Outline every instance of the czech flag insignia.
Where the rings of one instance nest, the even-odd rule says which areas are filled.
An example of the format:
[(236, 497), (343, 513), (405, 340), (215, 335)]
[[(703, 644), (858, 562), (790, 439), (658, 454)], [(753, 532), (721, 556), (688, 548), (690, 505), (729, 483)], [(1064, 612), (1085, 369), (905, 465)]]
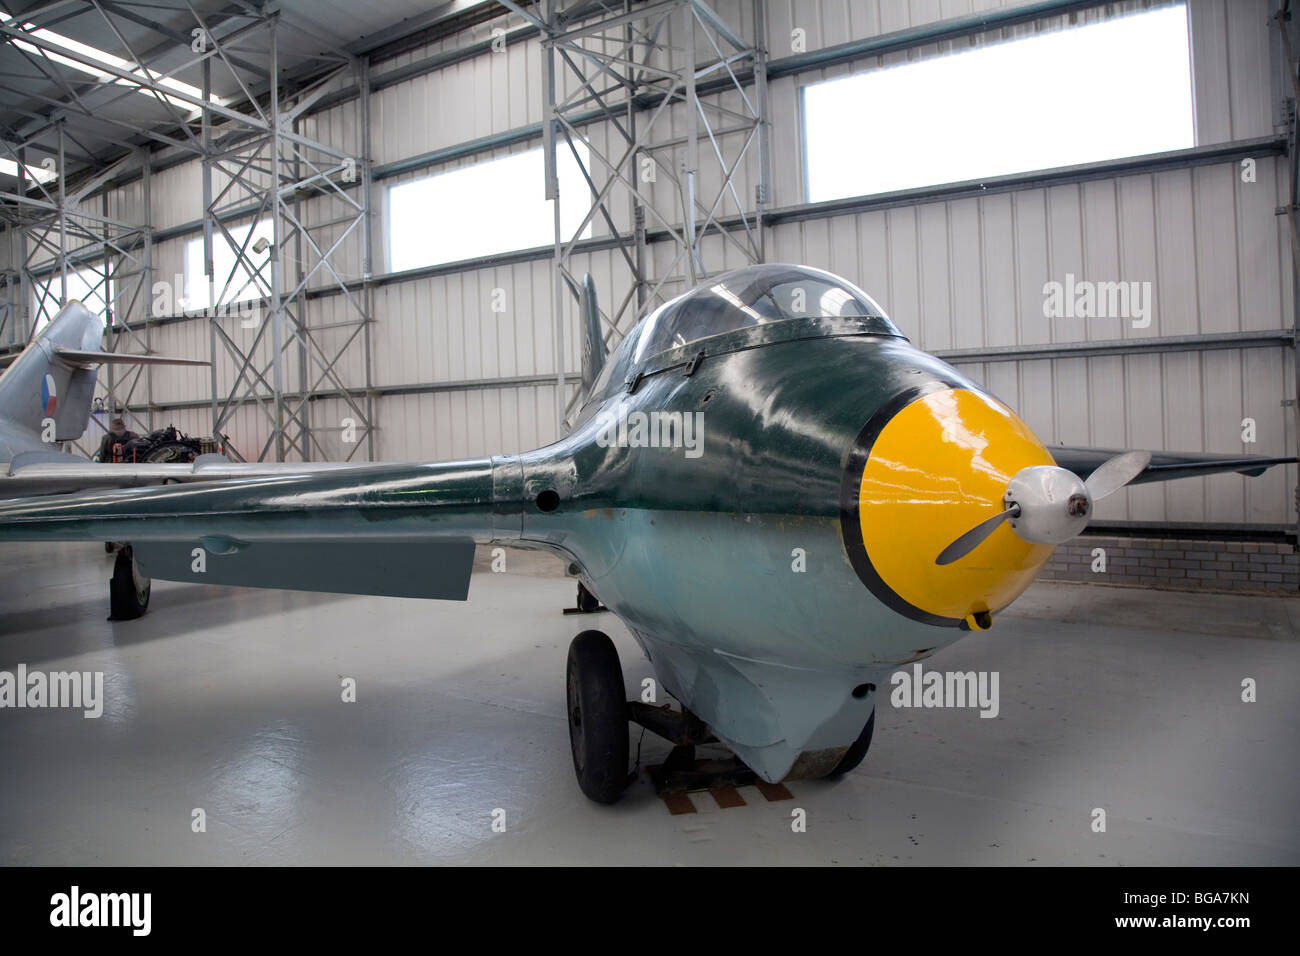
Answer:
[(44, 377), (41, 395), (45, 416), (53, 416), (55, 412), (57, 404), (57, 392), (55, 380), (52, 375), (47, 373)]

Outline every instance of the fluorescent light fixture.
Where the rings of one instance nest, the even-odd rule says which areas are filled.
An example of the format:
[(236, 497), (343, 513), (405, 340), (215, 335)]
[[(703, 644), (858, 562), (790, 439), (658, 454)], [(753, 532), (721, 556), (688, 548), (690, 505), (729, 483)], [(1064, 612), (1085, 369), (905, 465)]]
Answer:
[[(151, 77), (132, 62), (44, 28), (36, 28), (32, 23), (20, 23), (21, 28), (35, 37), (77, 55), (138, 77), (142, 82), (155, 81), (160, 85), (202, 101), (202, 92), (199, 88), (170, 77)], [(87, 74), (101, 81), (130, 87), (134, 85), (131, 81), (97, 69), (79, 60), (47, 50), (20, 39), (13, 38), (9, 41), (16, 47), (32, 54), (67, 66)], [(152, 90), (140, 88), (137, 92), (152, 97), (159, 95), (170, 104), (185, 110), (197, 111), (195, 104), (165, 94), (155, 94)], [(212, 93), (208, 101), (220, 105), (226, 105), (226, 100)], [(14, 17), (0, 11), (0, 22), (17, 23)]]

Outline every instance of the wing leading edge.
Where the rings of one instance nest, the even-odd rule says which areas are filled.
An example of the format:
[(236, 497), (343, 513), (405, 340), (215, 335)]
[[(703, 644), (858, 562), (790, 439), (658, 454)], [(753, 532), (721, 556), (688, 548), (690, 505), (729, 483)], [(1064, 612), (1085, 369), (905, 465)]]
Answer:
[(12, 500), (0, 503), (0, 540), (102, 540), (131, 542), (142, 572), (151, 577), (189, 582), (462, 600), (466, 597), (476, 542), (492, 540), (499, 531), (495, 502), (493, 461), (485, 459), (429, 465), (370, 465), (310, 474), (294, 474)]
[(218, 454), (201, 455), (194, 462), (140, 463), (98, 463), (63, 453), (48, 451), (31, 451), (17, 454), (10, 463), (7, 474), (0, 474), (0, 499), (20, 498), (98, 489), (130, 488), (153, 485), (301, 475), (355, 470), (369, 466), (366, 462), (341, 463), (337, 462), (232, 462)]
[[(1235, 456), (1210, 453), (1152, 452), (1151, 463), (1128, 484), (1138, 484), (1217, 474), (1237, 473), (1256, 478), (1271, 466), (1297, 463), (1297, 457)], [(1063, 446), (1048, 446), (1048, 450), (1059, 466), (1073, 472), (1085, 480), (1107, 460), (1123, 453), (1124, 449), (1109, 449)]]

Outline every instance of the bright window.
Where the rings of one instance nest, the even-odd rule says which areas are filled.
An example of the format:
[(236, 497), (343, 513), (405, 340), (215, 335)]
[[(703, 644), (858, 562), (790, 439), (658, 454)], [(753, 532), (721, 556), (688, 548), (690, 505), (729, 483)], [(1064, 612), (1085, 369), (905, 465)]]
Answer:
[[(387, 245), (389, 270), (400, 271), (552, 244), (555, 236), (552, 203), (544, 198), (544, 150), (535, 149), (392, 186), (387, 191)], [(561, 200), (561, 227), (567, 240), (576, 230), (590, 208), (590, 190), (567, 145), (560, 145), (558, 171)], [(586, 165), (587, 149), (579, 142), (576, 149)], [(589, 225), (582, 236), (591, 234)]]
[[(110, 280), (106, 279), (103, 273), (91, 268), (76, 270), (69, 268), (67, 275), (66, 302), (80, 301), (92, 312), (104, 320), (112, 297)], [(59, 312), (64, 303), (61, 299), (62, 277), (59, 270), (34, 283), (32, 313), (35, 318), (35, 329), (39, 330)]]
[(807, 200), (815, 202), (1193, 147), (1194, 125), (1186, 6), (1181, 4), (877, 70), (807, 86), (803, 92)]
[[(43, 183), (48, 183), (56, 178), (55, 174), (45, 167), (24, 164), (24, 173), (28, 180)], [(18, 177), (18, 165), (14, 160), (6, 158), (0, 158), (0, 174), (14, 177)]]
[[(270, 269), (265, 267), (270, 255), (269, 245), (273, 237), (273, 222), (269, 219), (237, 226), (227, 226), (230, 235), (243, 251), (250, 266), (238, 259), (237, 251), (218, 227), (213, 230), (214, 286), (218, 306), (262, 297), (270, 293)], [(203, 310), (211, 306), (213, 297), (204, 273), (203, 240), (201, 236), (187, 242), (185, 249), (185, 289), (177, 311)], [(254, 252), (254, 246), (260, 239), (265, 239), (268, 245), (260, 252)]]

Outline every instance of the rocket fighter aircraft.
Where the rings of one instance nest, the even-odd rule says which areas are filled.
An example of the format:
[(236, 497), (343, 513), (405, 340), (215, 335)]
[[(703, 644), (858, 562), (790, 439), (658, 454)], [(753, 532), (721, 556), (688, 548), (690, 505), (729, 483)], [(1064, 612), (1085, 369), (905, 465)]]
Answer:
[(872, 737), (877, 691), (895, 668), (924, 658), (970, 631), (986, 629), (1029, 585), (1056, 545), (1083, 531), (1097, 500), (1128, 484), (1231, 472), (1253, 475), (1292, 459), (1046, 447), (1008, 407), (952, 367), (912, 346), (868, 295), (844, 279), (801, 265), (762, 265), (719, 275), (649, 314), (605, 361), (593, 295), (586, 293), (585, 401), (568, 435), (538, 450), (442, 464), (392, 464), (7, 502), (0, 506), (0, 540), (130, 540), (143, 573), (169, 580), (465, 600), (476, 542), (544, 550), (563, 558), (585, 587), (624, 622), (646, 654), (662, 687), (684, 705), (680, 713), (627, 700), (618, 656), (608, 636), (589, 629), (574, 639), (568, 657), (567, 709), (575, 770), (582, 790), (595, 801), (614, 802), (628, 782), (629, 721), (666, 736), (692, 757), (695, 743), (720, 740), (764, 781), (843, 774), (861, 762)]

